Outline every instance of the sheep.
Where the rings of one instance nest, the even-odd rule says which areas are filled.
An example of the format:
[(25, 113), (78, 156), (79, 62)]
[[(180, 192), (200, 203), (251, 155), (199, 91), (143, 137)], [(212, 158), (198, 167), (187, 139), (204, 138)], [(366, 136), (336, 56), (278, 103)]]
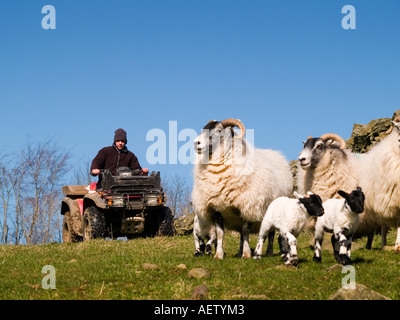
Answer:
[[(318, 138), (308, 137), (307, 141), (303, 142), (304, 146), (302, 151), (299, 156), (299, 161), (300, 165), (303, 170), (299, 170), (298, 181), (298, 191), (303, 194), (309, 191), (316, 193), (320, 196), (323, 201), (333, 198), (338, 198), (337, 191), (341, 189), (349, 192), (355, 189), (358, 184), (357, 159), (350, 151), (345, 149), (346, 145), (345, 141), (337, 134), (327, 133)], [(339, 141), (339, 146), (335, 143)]]
[[(397, 226), (397, 235), (394, 250), (396, 252), (400, 252), (400, 159), (400, 116), (396, 116), (391, 123), (391, 126), (387, 132), (388, 136), (369, 150), (360, 160), (360, 184), (366, 196), (365, 205), (365, 216), (379, 225), (388, 226)], [(383, 231), (382, 236), (382, 248), (386, 243), (386, 235)]]
[[(328, 133), (318, 138), (308, 137), (299, 156), (299, 161), (300, 165), (303, 170), (299, 170), (298, 177), (298, 191), (303, 194), (308, 191), (314, 192), (321, 196), (323, 201), (333, 198), (341, 198), (337, 192), (339, 190), (350, 192), (360, 185), (360, 163), (364, 157), (353, 153), (346, 149), (346, 143), (338, 134)], [(354, 237), (358, 237), (368, 236), (367, 249), (371, 248), (374, 233), (379, 226), (368, 214), (364, 213), (360, 215), (360, 221)], [(316, 219), (311, 219), (308, 228), (313, 233)]]
[(313, 260), (317, 262), (321, 262), (321, 249), (324, 233), (327, 232), (333, 233), (331, 240), (334, 251), (334, 255), (337, 262), (343, 265), (351, 264), (351, 248), (352, 238), (360, 220), (359, 216), (364, 210), (364, 206), (365, 196), (360, 186), (358, 187), (349, 194), (339, 189), (338, 193), (343, 199), (329, 199), (323, 203), (323, 205), (325, 212), (324, 216), (317, 219), (315, 230), (315, 252)]
[[(211, 253), (213, 243), (216, 247), (216, 233), (215, 226), (206, 222), (199, 218), (197, 213), (194, 218), (193, 231), (195, 242), (195, 251), (194, 256), (196, 257), (204, 254), (208, 255), (212, 254)], [(206, 243), (203, 241), (208, 240)]]
[[(207, 123), (200, 134), (194, 141), (196, 155), (193, 173), (194, 180), (192, 195), (192, 202), (196, 212), (202, 220), (215, 225), (217, 237), (217, 246), (214, 259), (223, 259), (224, 255), (223, 244), (224, 228), (241, 232), (239, 255), (245, 258), (251, 258), (251, 251), (249, 243), (249, 234), (258, 232), (262, 220), (268, 206), (274, 199), (280, 196), (290, 196), (293, 186), (293, 180), (288, 161), (280, 152), (268, 149), (256, 149), (244, 139), (245, 127), (239, 119), (226, 119), (222, 121), (211, 120)], [(241, 130), (239, 135), (235, 135), (233, 127), (237, 127)]]
[[(281, 238), (283, 242), (281, 247), (282, 257), (287, 265), (293, 265), (297, 266), (298, 262), (297, 251), (297, 236), (301, 233), (310, 217), (313, 216), (319, 217), (324, 214), (324, 210), (321, 198), (316, 194), (309, 192), (304, 196), (294, 192), (296, 199), (285, 197), (279, 197), (272, 202), (268, 208), (261, 225), (257, 244), (254, 255), (254, 259), (260, 259), (265, 240), (268, 234), (268, 242), (267, 255), (272, 254), (274, 233), (275, 229), (279, 229)], [(288, 246), (290, 247), (288, 251)]]

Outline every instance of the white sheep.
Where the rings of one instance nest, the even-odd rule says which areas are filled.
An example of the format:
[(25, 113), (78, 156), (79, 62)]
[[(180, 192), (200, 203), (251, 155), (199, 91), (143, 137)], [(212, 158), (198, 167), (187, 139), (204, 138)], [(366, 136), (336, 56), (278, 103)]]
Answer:
[[(224, 259), (223, 244), (224, 228), (239, 231), (241, 235), (239, 254), (245, 258), (251, 258), (251, 251), (249, 243), (249, 232), (257, 233), (261, 222), (268, 206), (274, 199), (280, 196), (290, 196), (293, 186), (293, 179), (288, 162), (280, 152), (267, 149), (255, 149), (244, 138), (245, 128), (241, 121), (236, 119), (228, 119), (221, 121), (209, 121), (195, 141), (196, 158), (194, 168), (194, 182), (192, 196), (192, 202), (196, 212), (202, 219), (216, 225), (217, 245), (215, 259)], [(235, 135), (233, 127), (237, 126), (240, 130), (240, 135)]]
[(204, 254), (208, 255), (211, 254), (212, 247), (213, 243), (216, 247), (216, 234), (215, 225), (209, 223), (198, 217), (197, 213), (194, 218), (193, 231), (194, 238), (195, 242), (195, 251), (194, 256), (199, 256)]
[[(399, 136), (400, 132), (400, 116), (398, 116), (391, 122), (391, 127), (388, 131), (388, 136), (368, 151), (360, 160), (360, 184), (365, 194), (365, 214), (368, 219), (380, 225), (397, 227), (397, 236), (394, 251), (400, 253), (400, 140)], [(382, 246), (384, 246), (386, 241), (384, 232), (382, 235)]]
[(360, 187), (350, 193), (339, 190), (338, 193), (343, 198), (339, 199), (329, 199), (323, 203), (323, 205), (325, 212), (324, 216), (318, 218), (315, 227), (315, 249), (314, 260), (321, 263), (321, 252), (323, 237), (325, 232), (333, 233), (331, 240), (334, 251), (335, 259), (341, 264), (346, 265), (351, 263), (351, 245), (353, 236), (355, 231), (358, 226), (360, 220), (359, 216), (364, 210), (364, 204), (365, 196)]
[[(299, 156), (299, 164), (303, 170), (299, 170), (298, 175), (298, 188), (299, 192), (304, 194), (308, 191), (314, 192), (321, 196), (323, 201), (333, 198), (341, 198), (337, 192), (339, 190), (350, 192), (360, 185), (360, 176), (362, 176), (360, 169), (360, 162), (364, 158), (357, 154), (351, 153), (346, 147), (345, 140), (336, 134), (328, 133), (318, 138), (309, 137), (304, 144), (303, 150)], [(355, 237), (359, 237), (368, 236), (367, 249), (371, 248), (374, 233), (378, 227), (374, 220), (364, 213), (360, 217), (360, 222), (356, 232)], [(312, 219), (308, 226), (311, 231), (313, 231), (316, 219)]]
[(357, 159), (346, 147), (346, 143), (338, 134), (329, 133), (317, 138), (308, 137), (307, 141), (303, 142), (304, 146), (302, 151), (299, 156), (299, 161), (300, 167), (304, 170), (299, 170), (298, 177), (298, 191), (303, 194), (309, 191), (319, 194), (323, 201), (333, 198), (338, 198), (337, 191), (342, 190), (349, 192), (358, 186), (359, 175), (357, 169)]
[(296, 199), (285, 197), (280, 197), (276, 199), (270, 204), (264, 217), (261, 226), (258, 240), (254, 255), (254, 259), (260, 259), (262, 253), (263, 245), (268, 234), (268, 242), (267, 255), (272, 254), (274, 233), (277, 228), (280, 232), (280, 236), (283, 241), (281, 246), (282, 256), (286, 264), (298, 265), (297, 248), (297, 238), (304, 228), (310, 217), (314, 216), (318, 217), (323, 215), (324, 211), (321, 198), (317, 195), (310, 192), (305, 196), (300, 195), (296, 192), (294, 192)]

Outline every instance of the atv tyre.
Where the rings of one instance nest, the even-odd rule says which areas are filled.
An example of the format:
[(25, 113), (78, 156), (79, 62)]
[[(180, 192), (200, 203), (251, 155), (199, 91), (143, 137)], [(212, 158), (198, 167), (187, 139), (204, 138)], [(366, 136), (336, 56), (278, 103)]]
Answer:
[(82, 241), (82, 237), (75, 233), (72, 224), (72, 216), (69, 210), (65, 212), (63, 218), (62, 231), (62, 235), (63, 243), (67, 243), (71, 242), (74, 243)]
[(92, 206), (85, 209), (83, 217), (83, 241), (89, 241), (93, 239), (99, 239), (99, 238), (103, 239), (105, 236), (105, 221), (104, 214), (97, 208)]
[(173, 215), (171, 209), (168, 207), (164, 207), (162, 213), (159, 217), (158, 224), (157, 236), (171, 236), (174, 234)]
[(174, 234), (173, 219), (173, 215), (171, 210), (167, 207), (163, 207), (156, 211), (155, 211), (150, 215), (146, 217), (145, 225), (145, 229), (143, 235), (147, 237), (162, 236), (170, 236)]

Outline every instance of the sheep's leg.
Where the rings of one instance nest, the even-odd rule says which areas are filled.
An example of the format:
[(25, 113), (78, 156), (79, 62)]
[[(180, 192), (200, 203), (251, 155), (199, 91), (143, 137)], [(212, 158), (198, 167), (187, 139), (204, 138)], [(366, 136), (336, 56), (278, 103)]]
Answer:
[(205, 246), (203, 239), (197, 236), (195, 236), (195, 249), (194, 256), (196, 257), (200, 256), (204, 254)]
[(243, 235), (241, 231), (240, 233), (240, 239), (239, 250), (237, 254), (236, 253), (236, 257), (241, 257), (243, 253)]
[(370, 233), (367, 237), (367, 243), (365, 248), (368, 250), (371, 250), (372, 246), (372, 244), (374, 236), (374, 232)]
[(195, 249), (194, 256), (196, 257), (201, 255), (204, 254), (204, 242), (202, 238), (198, 236), (196, 232), (193, 233), (194, 237), (195, 245)]
[(339, 259), (339, 243), (336, 238), (335, 234), (334, 233), (331, 237), (331, 241), (334, 254), (335, 259), (338, 261)]
[(381, 227), (381, 249), (383, 250), (384, 248), (387, 244), (387, 238), (388, 228), (389, 230), (388, 226), (387, 226), (383, 224)]
[(349, 263), (349, 260), (347, 254), (347, 239), (345, 235), (343, 234), (343, 230), (339, 231), (340, 232), (335, 233), (336, 243), (340, 244), (339, 245), (339, 253), (337, 257), (335, 253), (335, 258), (336, 258), (339, 264), (345, 265)]
[(243, 226), (242, 229), (242, 238), (241, 236), (242, 242), (242, 250), (243, 250), (242, 254), (242, 258), (251, 258), (251, 249), (249, 243), (249, 237), (250, 233), (251, 223), (246, 221)]
[(273, 254), (273, 243), (275, 235), (275, 230), (271, 230), (273, 231), (268, 232), (268, 243), (266, 253), (267, 256), (272, 256)]
[(325, 234), (324, 228), (320, 225), (322, 224), (317, 223), (316, 225), (314, 237), (315, 244), (314, 247), (314, 255), (313, 260), (316, 262), (321, 262), (322, 260), (322, 245), (324, 237), (324, 232)]
[(286, 260), (285, 264), (297, 266), (298, 265), (297, 246), (297, 240), (295, 236), (291, 233), (289, 232), (285, 232), (281, 235), (286, 239), (289, 246), (289, 252), (287, 256), (287, 260)]
[(205, 246), (205, 251), (206, 255), (210, 255), (212, 250), (212, 245), (213, 243), (216, 244), (216, 236), (214, 232), (211, 232), (210, 237)]
[(323, 234), (321, 235), (316, 235), (315, 238), (315, 242), (314, 255), (313, 260), (316, 262), (321, 262), (322, 260), (322, 248), (323, 238)]
[(256, 248), (254, 254), (254, 259), (261, 259), (262, 252), (264, 241), (265, 243), (266, 235), (264, 234), (260, 234), (257, 243)]
[(394, 251), (397, 253), (399, 253), (400, 251), (400, 221), (397, 221), (397, 235), (395, 243)]
[(214, 259), (224, 259), (223, 242), (224, 233), (223, 220), (222, 215), (219, 213), (215, 213), (214, 217), (215, 221), (216, 230), (217, 242), (216, 255), (215, 253)]
[[(254, 254), (254, 259), (261, 259), (262, 251), (264, 243), (268, 235), (268, 239), (267, 256), (271, 248), (269, 247), (273, 245), (274, 230), (271, 231), (272, 226), (267, 222), (264, 222), (261, 226), (260, 228), (259, 235), (256, 247)], [(271, 233), (272, 235), (272, 240), (271, 237)], [(272, 251), (271, 249), (271, 253), (272, 255)]]
[(280, 234), (279, 234), (278, 238), (278, 242), (280, 250), (281, 257), (284, 258), (286, 257), (289, 251), (288, 246), (287, 240)]
[(348, 262), (345, 264), (350, 264), (351, 262), (351, 251), (352, 239), (352, 235), (350, 235), (347, 239), (347, 253), (346, 253), (348, 258)]

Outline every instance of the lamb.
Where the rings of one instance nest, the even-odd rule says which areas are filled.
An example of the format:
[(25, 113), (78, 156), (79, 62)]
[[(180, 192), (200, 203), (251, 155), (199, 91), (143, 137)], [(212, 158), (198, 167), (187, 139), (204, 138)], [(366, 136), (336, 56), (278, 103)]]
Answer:
[[(192, 202), (196, 212), (201, 219), (216, 227), (217, 245), (214, 259), (224, 259), (223, 244), (224, 228), (239, 231), (241, 235), (239, 254), (244, 258), (251, 258), (251, 252), (249, 241), (250, 232), (257, 233), (264, 215), (269, 204), (278, 196), (290, 196), (293, 186), (293, 180), (288, 161), (280, 152), (268, 149), (256, 149), (244, 139), (245, 127), (239, 119), (226, 119), (222, 121), (209, 121), (203, 129), (201, 133), (194, 141), (196, 154), (194, 169), (194, 182), (192, 194)], [(233, 127), (237, 127), (241, 130), (239, 135), (235, 135)]]
[(330, 199), (324, 202), (323, 205), (325, 211), (325, 215), (317, 219), (315, 230), (315, 248), (314, 261), (321, 262), (321, 249), (324, 233), (327, 232), (333, 233), (331, 240), (334, 251), (335, 258), (337, 262), (343, 265), (351, 264), (351, 248), (352, 238), (360, 220), (359, 216), (364, 210), (365, 195), (362, 191), (361, 187), (358, 187), (349, 194), (339, 189), (338, 193), (343, 199)]
[[(208, 223), (199, 218), (197, 213), (194, 218), (193, 233), (195, 241), (195, 251), (194, 255), (195, 257), (206, 254), (207, 255), (211, 255), (212, 245), (213, 243), (216, 247), (216, 233), (215, 226)], [(205, 243), (205, 239), (207, 242)]]
[[(397, 227), (397, 235), (394, 250), (396, 252), (400, 252), (400, 160), (400, 116), (396, 116), (391, 123), (391, 126), (387, 132), (388, 136), (372, 148), (364, 155), (360, 161), (360, 184), (365, 194), (365, 216), (380, 225)], [(382, 248), (386, 243), (385, 232), (382, 235)]]
[(282, 257), (287, 265), (293, 265), (297, 266), (298, 262), (297, 251), (297, 238), (304, 228), (307, 222), (311, 216), (319, 217), (324, 214), (324, 210), (321, 198), (316, 194), (308, 192), (307, 196), (300, 195), (296, 192), (294, 192), (296, 199), (285, 197), (279, 197), (272, 202), (268, 208), (261, 225), (257, 245), (255, 250), (254, 259), (260, 259), (264, 242), (268, 234), (268, 242), (267, 255), (272, 254), (274, 233), (276, 228), (280, 230), (280, 236), (282, 240), (281, 251), (283, 252)]

